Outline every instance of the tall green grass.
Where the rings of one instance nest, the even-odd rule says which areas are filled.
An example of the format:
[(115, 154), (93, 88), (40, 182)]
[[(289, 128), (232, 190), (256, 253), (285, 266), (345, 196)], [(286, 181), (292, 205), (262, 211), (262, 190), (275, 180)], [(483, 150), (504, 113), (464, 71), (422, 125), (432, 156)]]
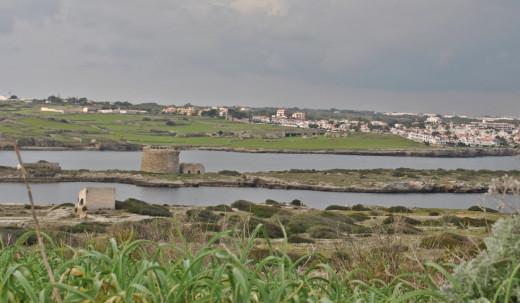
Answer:
[[(465, 294), (463, 281), (458, 280), (459, 276), (452, 276), (445, 267), (432, 262), (425, 263), (423, 275), (403, 273), (386, 282), (372, 277), (366, 270), (358, 269), (347, 272), (333, 267), (323, 255), (316, 253), (308, 254), (296, 260), (292, 259), (287, 252), (287, 241), (279, 248), (274, 248), (263, 225), (258, 225), (247, 239), (240, 231), (229, 230), (219, 233), (209, 240), (202, 248), (195, 250), (182, 235), (177, 224), (173, 243), (157, 243), (147, 240), (125, 241), (118, 243), (112, 238), (104, 251), (97, 250), (92, 245), (85, 249), (76, 249), (69, 247), (57, 247), (51, 238), (46, 235), (47, 251), (57, 284), (51, 284), (43, 266), (38, 248), (27, 248), (22, 242), (34, 232), (25, 233), (13, 246), (6, 247), (0, 242), (0, 302), (52, 302), (52, 287), (57, 287), (64, 302), (439, 302), (454, 301), (445, 295)], [(519, 266), (516, 260), (504, 260), (501, 264), (510, 264), (508, 274), (496, 283), (495, 292), (487, 293), (495, 297), (495, 302), (516, 302)], [(254, 258), (254, 250), (259, 244), (270, 252), (266, 257)], [(438, 290), (439, 274), (450, 286)], [(458, 297), (464, 302), (470, 302), (473, 297)]]
[[(118, 244), (113, 238), (104, 252), (91, 248), (75, 250), (69, 247), (59, 247), (47, 236), (49, 258), (57, 282), (54, 286), (48, 282), (38, 249), (28, 249), (22, 245), (25, 235), (14, 246), (2, 247), (0, 258), (0, 302), (47, 302), (51, 300), (53, 286), (59, 289), (64, 302), (360, 302), (371, 301), (380, 302), (389, 300), (406, 301), (410, 300), (429, 301), (442, 296), (435, 290), (415, 290), (411, 283), (406, 282), (409, 276), (404, 275), (387, 284), (376, 279), (367, 283), (355, 278), (362, 270), (351, 272), (345, 275), (337, 274), (326, 258), (319, 254), (310, 254), (293, 261), (289, 256), (285, 246), (281, 249), (274, 249), (263, 226), (259, 225), (253, 232), (250, 238), (245, 238), (235, 231), (225, 231), (214, 236), (206, 245), (196, 252), (192, 250), (179, 231), (176, 236), (180, 245), (164, 243), (160, 244), (145, 240), (128, 241)], [(269, 256), (259, 260), (250, 257), (251, 251), (258, 242), (269, 247)]]

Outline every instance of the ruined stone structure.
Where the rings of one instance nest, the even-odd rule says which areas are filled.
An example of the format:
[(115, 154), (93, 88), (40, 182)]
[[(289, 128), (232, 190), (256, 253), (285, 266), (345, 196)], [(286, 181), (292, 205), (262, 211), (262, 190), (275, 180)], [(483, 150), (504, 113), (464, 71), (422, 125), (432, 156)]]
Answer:
[(115, 209), (115, 188), (97, 188), (87, 187), (82, 189), (79, 193), (78, 198), (78, 202), (75, 207), (75, 213), (80, 219), (86, 216), (87, 211), (90, 211), (102, 209)]
[(179, 158), (180, 150), (170, 147), (144, 147), (141, 166), (141, 171), (146, 172), (166, 174), (205, 174), (205, 166), (199, 163), (179, 163)]
[(144, 147), (143, 151), (141, 167), (141, 171), (146, 172), (168, 174), (176, 174), (180, 173), (179, 156), (180, 150), (174, 148), (168, 147)]
[(183, 174), (204, 174), (205, 172), (205, 166), (199, 163), (181, 163), (180, 166), (180, 173)]

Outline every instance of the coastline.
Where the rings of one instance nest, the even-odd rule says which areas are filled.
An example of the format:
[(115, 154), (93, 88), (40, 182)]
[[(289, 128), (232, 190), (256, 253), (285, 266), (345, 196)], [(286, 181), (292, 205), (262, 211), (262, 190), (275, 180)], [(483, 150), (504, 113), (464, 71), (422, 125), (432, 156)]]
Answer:
[[(29, 176), (29, 182), (34, 183), (82, 182), (117, 183), (128, 184), (145, 187), (167, 187), (171, 188), (190, 187), (253, 187), (269, 189), (304, 190), (334, 192), (379, 193), (483, 193), (487, 192), (489, 188), (488, 184), (480, 184), (471, 185), (463, 182), (459, 182), (447, 184), (441, 184), (429, 183), (421, 181), (412, 181), (392, 182), (388, 183), (380, 182), (371, 187), (366, 187), (353, 185), (349, 186), (317, 185), (304, 184), (296, 182), (288, 182), (275, 178), (252, 176), (246, 174), (236, 177), (230, 177), (212, 180), (178, 180), (172, 181), (145, 175), (115, 172), (79, 172), (72, 174), (63, 173), (51, 174), (33, 174)], [(24, 182), (20, 172), (5, 172), (0, 174), (0, 182), (7, 183), (15, 183)]]
[[(481, 157), (492, 156), (515, 156), (520, 154), (520, 150), (513, 148), (455, 148), (457, 147), (441, 148), (407, 149), (381, 149), (351, 150), (337, 150), (333, 149), (313, 150), (270, 149), (257, 149), (235, 148), (211, 146), (178, 146), (179, 149), (184, 150), (219, 151), (246, 153), (273, 153), (296, 154), (324, 154), (347, 155), (378, 156), (415, 157), (463, 158)], [(43, 146), (21, 146), (20, 150), (51, 151), (70, 151), (79, 150), (102, 151), (140, 151), (146, 145), (110, 143), (96, 146), (59, 146), (55, 147)], [(0, 150), (12, 150), (11, 146), (2, 146)]]

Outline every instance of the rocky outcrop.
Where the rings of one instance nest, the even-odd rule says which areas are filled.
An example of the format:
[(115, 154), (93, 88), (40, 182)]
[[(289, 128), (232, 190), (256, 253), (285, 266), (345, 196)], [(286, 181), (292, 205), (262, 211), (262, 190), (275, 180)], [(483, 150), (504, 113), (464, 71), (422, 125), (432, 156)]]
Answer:
[[(77, 173), (56, 173), (43, 175), (39, 174), (31, 174), (29, 177), (31, 183), (74, 182), (91, 182), (114, 183), (130, 184), (147, 187), (197, 187), (201, 186), (210, 187), (256, 187), (270, 189), (287, 189), (342, 192), (377, 193), (480, 193), (487, 192), (489, 185), (481, 184), (472, 185), (460, 182), (458, 183), (438, 184), (419, 181), (408, 181), (389, 183), (376, 183), (370, 187), (365, 187), (356, 185), (346, 186), (336, 186), (325, 184), (316, 185), (293, 182), (287, 182), (279, 179), (268, 177), (261, 177), (244, 175), (237, 177), (230, 177), (223, 179), (208, 180), (200, 179), (182, 181), (178, 180), (173, 181), (156, 178), (152, 176), (137, 174), (114, 172), (79, 172)], [(19, 171), (6, 171), (0, 173), (0, 182), (23, 182), (23, 177)]]

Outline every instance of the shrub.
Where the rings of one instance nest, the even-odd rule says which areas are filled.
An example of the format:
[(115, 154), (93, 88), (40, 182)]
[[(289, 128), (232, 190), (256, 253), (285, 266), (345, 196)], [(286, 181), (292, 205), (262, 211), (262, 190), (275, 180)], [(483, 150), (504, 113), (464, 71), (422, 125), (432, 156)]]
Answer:
[(520, 279), (518, 279), (518, 272), (520, 256), (520, 216), (516, 216), (507, 220), (501, 219), (492, 227), (491, 237), (484, 239), (487, 248), (471, 261), (462, 264), (455, 268), (452, 277), (452, 283), (441, 287), (440, 292), (447, 298), (448, 302), (491, 302), (485, 298), (499, 298), (498, 302), (517, 302), (520, 298)]
[(63, 203), (58, 205), (57, 205), (53, 207), (52, 207), (51, 211), (54, 210), (64, 208), (71, 207), (75, 207), (75, 204), (71, 203)]
[(311, 228), (310, 228), (308, 232), (311, 237), (319, 239), (337, 239), (339, 235), (338, 236), (338, 231), (331, 227), (321, 226), (316, 226)]
[[(25, 229), (17, 227), (0, 227), (0, 237), (5, 245), (13, 245), (21, 236), (27, 232)], [(37, 240), (36, 235), (32, 235), (26, 238), (23, 244), (28, 245), (33, 245), (37, 243)]]
[(66, 226), (68, 225), (59, 226), (57, 229), (61, 231), (72, 233), (106, 233), (107, 229), (110, 225), (108, 223), (94, 222), (81, 222), (81, 223), (74, 225)]
[(370, 218), (367, 214), (360, 212), (354, 212), (356, 213), (351, 213), (347, 215), (352, 218), (353, 218), (357, 221), (364, 221), (369, 219)]
[(406, 207), (402, 206), (392, 206), (387, 209), (387, 212), (392, 213), (412, 213), (413, 211)]
[(158, 205), (154, 204), (150, 204), (140, 200), (131, 198), (124, 201), (125, 202), (116, 201), (115, 206), (116, 209), (129, 211), (131, 213), (143, 215), (156, 216), (167, 217), (171, 217), (172, 215), (169, 210), (165, 207)]
[(315, 241), (311, 239), (303, 237), (299, 235), (293, 234), (288, 237), (288, 242), (291, 243), (315, 243)]
[(401, 224), (396, 224), (390, 225), (386, 228), (386, 232), (389, 234), (397, 233), (408, 234), (417, 234), (422, 232), (422, 230), (412, 225), (405, 223)]
[(485, 207), (477, 206), (472, 206), (467, 209), (470, 211), (484, 212), (493, 213), (497, 213), (498, 211), (494, 209)]
[(442, 221), (449, 223), (456, 224), (462, 220), (460, 217), (451, 215), (447, 215), (442, 217)]
[(207, 210), (212, 211), (232, 212), (233, 212), (233, 210), (230, 206), (223, 204), (219, 204), (221, 205), (214, 206), (210, 206), (206, 207)]
[(229, 217), (229, 222), (234, 228), (243, 229), (246, 236), (250, 236), (252, 232), (257, 226), (259, 224), (263, 224), (265, 229), (267, 232), (269, 237), (274, 238), (280, 238), (284, 237), (282, 229), (279, 225), (266, 220), (254, 217), (248, 217), (244, 218), (238, 215), (234, 215)]
[(237, 200), (231, 204), (231, 208), (236, 208), (240, 210), (249, 212), (258, 217), (263, 218), (269, 218), (280, 211), (280, 209), (264, 205), (260, 205), (244, 200)]
[(392, 215), (383, 220), (383, 224), (391, 224), (395, 222), (395, 221), (402, 222), (412, 225), (417, 225), (421, 224), (421, 221), (411, 218), (404, 216), (395, 216), (395, 217)]
[[(31, 205), (29, 204), (24, 204), (24, 209), (31, 209)], [(43, 207), (38, 205), (34, 205), (34, 209), (36, 210), (39, 209), (43, 209)]]
[(241, 174), (240, 172), (232, 170), (222, 170), (218, 172), (219, 174), (227, 176), (240, 176)]
[(219, 215), (215, 214), (211, 211), (206, 209), (191, 209), (186, 212), (188, 218), (200, 222), (216, 222), (221, 218)]
[(324, 218), (331, 219), (335, 222), (337, 222), (349, 224), (353, 224), (357, 221), (356, 220), (349, 216), (341, 213), (329, 211), (321, 211), (319, 214), (320, 216)]
[(203, 231), (204, 232), (219, 232), (221, 231), (221, 227), (219, 224), (213, 223), (198, 223), (193, 226)]
[(441, 213), (433, 211), (431, 212), (429, 212), (429, 216), (440, 216), (441, 214)]
[(461, 229), (468, 227), (484, 227), (490, 224), (494, 223), (494, 221), (483, 218), (477, 218), (465, 217), (458, 221), (455, 225), (459, 228), (463, 228)]
[(290, 204), (294, 206), (298, 206), (299, 207), (303, 206), (303, 202), (302, 204), (301, 200), (297, 199), (293, 199), (295, 200), (292, 200)]
[(446, 248), (450, 249), (463, 246), (465, 244), (469, 243), (469, 239), (467, 237), (447, 232), (436, 236), (432, 236), (423, 238), (420, 243), (420, 247), (428, 249), (435, 248)]
[(336, 210), (347, 211), (351, 210), (351, 208), (346, 206), (335, 205), (331, 205), (324, 209), (327, 210)]
[(355, 211), (368, 211), (371, 209), (369, 208), (368, 208), (361, 204), (357, 204), (353, 206), (352, 207), (351, 209)]
[(380, 211), (376, 210), (370, 210), (369, 213), (371, 216), (381, 216), (382, 214)]
[(271, 199), (266, 199), (265, 204), (270, 205), (281, 205), (282, 203), (276, 201)]
[(371, 231), (368, 228), (356, 225), (354, 219), (346, 215), (330, 211), (322, 211), (320, 212), (313, 212), (288, 216), (286, 226), (287, 230), (291, 233), (301, 233), (310, 232), (310, 229), (314, 227), (324, 227), (331, 228), (338, 232), (359, 233), (366, 233)]
[(443, 226), (445, 223), (440, 220), (431, 219), (427, 219), (421, 222), (422, 227), (423, 226), (425, 226), (434, 227)]

